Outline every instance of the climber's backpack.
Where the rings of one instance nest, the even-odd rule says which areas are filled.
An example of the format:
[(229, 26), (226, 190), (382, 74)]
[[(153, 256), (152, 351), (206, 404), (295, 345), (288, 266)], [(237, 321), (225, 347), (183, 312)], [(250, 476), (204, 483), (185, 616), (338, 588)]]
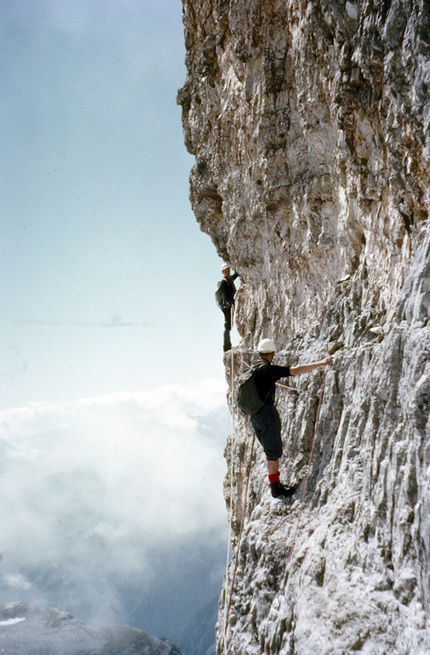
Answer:
[(267, 362), (260, 361), (248, 368), (240, 377), (237, 383), (236, 396), (237, 405), (242, 412), (247, 415), (251, 415), (255, 414), (263, 407), (264, 403), (258, 394), (255, 384), (255, 375), (258, 370), (267, 364)]
[(229, 303), (225, 293), (225, 280), (221, 280), (218, 284), (216, 289), (215, 296), (216, 303), (220, 309), (225, 310), (230, 308), (231, 303)]

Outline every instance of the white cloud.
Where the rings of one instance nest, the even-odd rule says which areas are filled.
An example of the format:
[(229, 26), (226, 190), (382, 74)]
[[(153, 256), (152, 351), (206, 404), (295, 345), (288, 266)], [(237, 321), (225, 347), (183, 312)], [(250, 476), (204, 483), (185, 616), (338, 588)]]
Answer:
[(26, 590), (30, 590), (32, 586), (30, 582), (21, 574), (14, 575), (10, 574), (3, 577), (3, 581), (7, 587), (12, 587), (17, 589)]
[(187, 539), (204, 540), (215, 534), (226, 538), (226, 514), (222, 491), (222, 483), (226, 468), (223, 456), (224, 443), (229, 429), (224, 384), (212, 379), (184, 385), (169, 385), (155, 390), (131, 393), (123, 392), (66, 403), (37, 403), (0, 412), (0, 448), (2, 452), (0, 475), (0, 520), (2, 527), (0, 548), (3, 552), (3, 585), (22, 590), (31, 589), (28, 572), (61, 570), (65, 585), (70, 580), (103, 590), (104, 600), (112, 605), (112, 590), (108, 582), (110, 577), (151, 576), (151, 554), (155, 549)]

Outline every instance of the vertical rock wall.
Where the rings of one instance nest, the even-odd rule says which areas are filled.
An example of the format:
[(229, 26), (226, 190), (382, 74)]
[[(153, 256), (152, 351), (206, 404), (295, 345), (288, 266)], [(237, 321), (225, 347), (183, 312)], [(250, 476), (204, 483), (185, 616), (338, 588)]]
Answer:
[[(429, 654), (430, 458), (430, 328), (430, 234), (428, 224), (430, 156), (430, 6), (427, 0), (198, 0), (183, 0), (186, 49), (187, 79), (177, 98), (182, 107), (186, 148), (197, 158), (190, 177), (192, 206), (202, 230), (210, 234), (218, 253), (240, 273), (242, 283), (237, 302), (237, 322), (242, 342), (226, 360), (228, 380), (236, 378), (261, 335), (275, 338), (279, 363), (305, 363), (337, 347), (334, 364), (326, 374), (313, 375), (304, 393), (278, 389), (285, 453), (281, 468), (285, 482), (302, 482), (297, 499), (283, 503), (269, 497), (261, 449), (254, 449), (247, 501), (245, 491), (252, 439), (249, 422), (238, 414), (229, 395), (235, 428), (225, 448), (230, 471), (225, 486), (234, 550), (220, 605), (217, 652), (238, 655), (344, 655), (355, 652), (379, 655)], [(300, 493), (309, 470), (308, 490), (300, 515)], [(314, 427), (321, 388), (323, 396), (319, 423)], [(316, 444), (310, 468), (308, 462), (315, 433)], [(306, 380), (294, 378), (292, 386), (304, 387)]]

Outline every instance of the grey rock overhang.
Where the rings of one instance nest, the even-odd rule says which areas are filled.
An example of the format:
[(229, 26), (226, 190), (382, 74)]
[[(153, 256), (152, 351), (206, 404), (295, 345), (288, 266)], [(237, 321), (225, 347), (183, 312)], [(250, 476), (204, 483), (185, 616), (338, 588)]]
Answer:
[(183, 108), (184, 133), (188, 149), (196, 156), (190, 188), (192, 206), (202, 230), (210, 234), (221, 257), (230, 261), (244, 279), (238, 318), (242, 336), (251, 345), (247, 324), (254, 313), (257, 330), (270, 329), (284, 340), (295, 333), (299, 324), (306, 328), (319, 317), (338, 280), (348, 273), (361, 282), (364, 304), (375, 307), (390, 318), (412, 257), (427, 225), (428, 209), (430, 96), (427, 92), (429, 51), (429, 14), (426, 2), (361, 2), (237, 0), (225, 1), (204, 0), (200, 3), (184, 2), (187, 80), (177, 97)]
[[(233, 388), (228, 395), (235, 427), (227, 442), (226, 457), (230, 471), (224, 484), (232, 531), (233, 559), (239, 554), (226, 643), (230, 653), (285, 655), (346, 655), (356, 651), (377, 654), (430, 653), (429, 617), (430, 393), (430, 265), (429, 238), (430, 7), (426, 1), (317, 0), (183, 0), (187, 79), (177, 98), (183, 108), (184, 141), (196, 160), (190, 176), (190, 198), (199, 226), (211, 236), (218, 253), (242, 275), (236, 317), (242, 343), (225, 359), (228, 383), (233, 383), (261, 336), (271, 336), (278, 345), (280, 363), (306, 362), (337, 348), (334, 365), (327, 371), (315, 452), (305, 504), (291, 560), (287, 562), (297, 519), (298, 500), (284, 506), (269, 498), (262, 454), (258, 449), (253, 457), (248, 500), (244, 496), (252, 433), (248, 421), (235, 411)], [(284, 458), (282, 474), (287, 483), (301, 481), (306, 472), (321, 378), (316, 374), (306, 393), (279, 391), (278, 405), (283, 423)], [(232, 570), (231, 563), (220, 604), (217, 648), (222, 652)], [(239, 528), (245, 515), (244, 532), (238, 549)]]

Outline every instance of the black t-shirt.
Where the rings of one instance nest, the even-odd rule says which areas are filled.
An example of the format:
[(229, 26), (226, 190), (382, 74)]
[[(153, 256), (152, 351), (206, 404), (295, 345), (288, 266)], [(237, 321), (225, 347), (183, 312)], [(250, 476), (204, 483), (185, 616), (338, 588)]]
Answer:
[(276, 387), (275, 384), (279, 379), (290, 376), (290, 367), (286, 366), (272, 365), (271, 363), (263, 361), (264, 363), (257, 369), (254, 380), (257, 391), (260, 398), (265, 404), (274, 404)]

